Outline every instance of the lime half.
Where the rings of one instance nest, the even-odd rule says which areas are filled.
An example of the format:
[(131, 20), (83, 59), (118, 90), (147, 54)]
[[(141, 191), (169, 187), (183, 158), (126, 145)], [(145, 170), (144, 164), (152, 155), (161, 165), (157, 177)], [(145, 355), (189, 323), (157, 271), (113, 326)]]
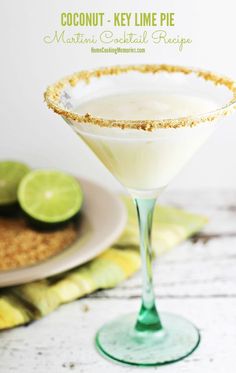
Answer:
[(83, 194), (80, 186), (77, 180), (73, 177), (65, 173), (53, 170), (35, 170), (26, 175), (21, 182), (18, 191), (18, 198), (21, 208), (32, 218), (44, 223), (58, 223), (66, 221), (75, 215), (81, 209), (83, 198)]
[(30, 170), (28, 166), (22, 163), (15, 161), (1, 161), (0, 164), (0, 206), (12, 204), (17, 201), (17, 192), (18, 186), (23, 177), (27, 174)]

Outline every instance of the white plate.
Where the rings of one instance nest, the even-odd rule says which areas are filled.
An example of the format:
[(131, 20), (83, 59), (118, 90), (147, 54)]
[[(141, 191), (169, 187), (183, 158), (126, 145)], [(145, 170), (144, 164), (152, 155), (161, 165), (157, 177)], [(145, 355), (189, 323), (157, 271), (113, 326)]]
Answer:
[(105, 250), (118, 238), (125, 226), (127, 217), (125, 208), (119, 197), (108, 190), (98, 185), (86, 180), (80, 180), (85, 196), (85, 201), (82, 214), (78, 238), (71, 246), (55, 256), (32, 266), (8, 271), (0, 271), (0, 287), (16, 285), (45, 278), (65, 271), (82, 264), (90, 260)]

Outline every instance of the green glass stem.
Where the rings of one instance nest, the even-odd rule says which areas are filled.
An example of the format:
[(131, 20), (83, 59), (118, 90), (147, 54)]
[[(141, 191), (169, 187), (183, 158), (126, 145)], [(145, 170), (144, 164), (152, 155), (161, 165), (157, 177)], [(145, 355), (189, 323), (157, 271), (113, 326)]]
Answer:
[(162, 326), (159, 315), (156, 308), (154, 291), (153, 287), (152, 264), (151, 232), (152, 228), (153, 215), (156, 202), (156, 199), (147, 199), (135, 198), (134, 201), (136, 206), (138, 217), (139, 228), (140, 236), (140, 248), (142, 265), (143, 283), (142, 298), (142, 302), (138, 317), (136, 322), (135, 329), (138, 331), (148, 332), (146, 331), (154, 332), (162, 330)]
[[(166, 364), (181, 360), (192, 353), (198, 345), (200, 340), (200, 336), (198, 331), (190, 322), (179, 316), (166, 313), (161, 314), (161, 321), (156, 308), (152, 277), (152, 260), (151, 235), (153, 215), (156, 199), (149, 199), (133, 198), (137, 208), (140, 234), (140, 249), (142, 262), (143, 282), (142, 304), (137, 318), (137, 314), (127, 314), (117, 318), (107, 323), (100, 328), (96, 335), (96, 346), (101, 354), (115, 361), (130, 365), (143, 366), (157, 366)], [(162, 320), (164, 327), (162, 327)]]

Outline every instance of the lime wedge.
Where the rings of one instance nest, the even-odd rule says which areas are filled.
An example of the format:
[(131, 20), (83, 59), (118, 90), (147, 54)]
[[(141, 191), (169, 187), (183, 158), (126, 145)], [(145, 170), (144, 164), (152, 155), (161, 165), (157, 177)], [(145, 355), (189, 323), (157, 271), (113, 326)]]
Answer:
[(81, 209), (83, 198), (83, 194), (80, 186), (77, 180), (73, 177), (65, 173), (54, 170), (35, 170), (27, 174), (22, 180), (18, 189), (18, 197), (19, 203), (24, 212), (32, 218), (44, 223), (58, 223), (66, 221), (75, 215)]
[(30, 170), (28, 166), (22, 163), (15, 161), (1, 161), (0, 164), (0, 206), (12, 204), (17, 201), (17, 189), (19, 184), (22, 179)]

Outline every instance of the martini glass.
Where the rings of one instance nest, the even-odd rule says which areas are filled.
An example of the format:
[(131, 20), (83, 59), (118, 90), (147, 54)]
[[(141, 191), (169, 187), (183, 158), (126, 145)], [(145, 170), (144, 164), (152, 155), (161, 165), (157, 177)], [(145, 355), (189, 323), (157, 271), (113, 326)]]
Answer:
[[(190, 322), (179, 316), (169, 313), (158, 313), (153, 289), (151, 235), (153, 213), (157, 198), (171, 180), (187, 162), (196, 151), (206, 140), (212, 132), (218, 119), (232, 112), (236, 106), (236, 86), (232, 80), (207, 71), (169, 65), (133, 65), (131, 66), (116, 66), (88, 71), (82, 71), (62, 79), (49, 87), (45, 93), (45, 99), (49, 107), (62, 116), (71, 127), (85, 142), (112, 173), (129, 191), (137, 208), (140, 236), (140, 248), (142, 263), (143, 291), (139, 314), (127, 314), (105, 324), (96, 334), (96, 345), (101, 354), (115, 361), (131, 365), (152, 366), (170, 363), (180, 360), (192, 353), (198, 345), (200, 340), (199, 330)], [(113, 109), (119, 106), (121, 113), (119, 117), (112, 116), (111, 101), (108, 100), (105, 116), (93, 115), (93, 105), (98, 107), (99, 99), (113, 97)], [(149, 104), (150, 110), (146, 118), (134, 111), (129, 113), (129, 108), (136, 96), (146, 102), (146, 110)], [(167, 111), (153, 110), (153, 101), (155, 97), (169, 106)], [(178, 110), (171, 111), (172, 104), (177, 107), (179, 101), (183, 107), (177, 117)], [(189, 109), (192, 104), (188, 97), (198, 97), (198, 101)], [(83, 112), (90, 101), (90, 112)], [(117, 105), (114, 105), (115, 95), (117, 95)], [(203, 103), (211, 102), (210, 106)], [(183, 99), (186, 105), (184, 110)]]

